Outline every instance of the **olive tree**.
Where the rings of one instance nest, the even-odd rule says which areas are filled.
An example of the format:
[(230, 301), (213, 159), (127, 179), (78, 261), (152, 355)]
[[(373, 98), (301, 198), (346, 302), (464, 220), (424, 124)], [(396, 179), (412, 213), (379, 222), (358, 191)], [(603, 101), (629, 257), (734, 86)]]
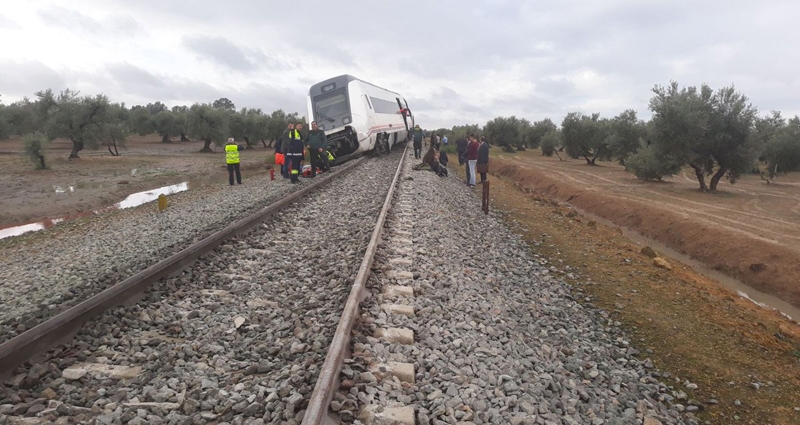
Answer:
[(153, 120), (149, 109), (141, 105), (137, 105), (130, 108), (129, 119), (129, 126), (133, 132), (141, 136), (149, 135), (155, 131)]
[(644, 122), (638, 119), (635, 110), (629, 109), (624, 111), (609, 121), (607, 141), (612, 157), (618, 160), (621, 165), (625, 165), (627, 158), (639, 150), (642, 141), (646, 135), (646, 126)]
[(212, 142), (219, 146), (223, 145), (228, 136), (230, 114), (227, 110), (215, 108), (208, 104), (195, 104), (190, 107), (187, 116), (187, 124), (191, 135), (203, 141), (204, 145), (200, 152), (204, 152), (209, 153), (213, 152), (211, 146)]
[(483, 129), (486, 136), (495, 144), (502, 147), (505, 152), (514, 152), (514, 146), (518, 145), (522, 138), (520, 120), (514, 116), (509, 117), (497, 117), (487, 122)]
[(559, 129), (554, 129), (544, 134), (541, 138), (540, 142), (540, 146), (542, 151), (542, 155), (549, 157), (553, 156), (554, 154), (557, 155), (560, 160), (563, 160), (559, 154), (558, 156), (558, 151), (561, 147), (563, 143), (561, 133)]
[(110, 103), (105, 95), (79, 97), (79, 93), (68, 89), (63, 91), (57, 96), (53, 94), (52, 90), (36, 92), (43, 116), (45, 132), (49, 140), (61, 137), (71, 140), (73, 146), (68, 158), (79, 158), (79, 152), (86, 148), (97, 149), (108, 135), (110, 130), (108, 126), (114, 123)]
[(189, 132), (188, 127), (187, 116), (189, 108), (184, 105), (177, 105), (172, 107), (172, 111), (175, 118), (175, 124), (179, 134), (181, 142), (187, 142), (191, 140), (186, 136)]
[(768, 140), (764, 143), (765, 147), (762, 156), (763, 160), (767, 163), (767, 169), (768, 183), (772, 182), (778, 174), (794, 171), (800, 171), (800, 117), (794, 116), (788, 123), (777, 128)]
[(176, 114), (169, 110), (163, 110), (152, 116), (153, 126), (155, 130), (162, 138), (162, 143), (167, 143), (171, 142), (170, 137), (178, 135), (180, 132), (176, 118)]
[(542, 120), (534, 122), (531, 127), (525, 138), (526, 145), (531, 148), (536, 148), (540, 146), (545, 135), (558, 129), (555, 123), (550, 118), (546, 118)]
[(562, 136), (563, 144), (567, 153), (571, 157), (576, 158), (583, 157), (586, 161), (588, 165), (596, 165), (596, 160), (610, 158), (611, 152), (608, 142), (607, 135), (607, 120), (601, 119), (598, 113), (588, 116), (578, 112), (573, 112), (567, 114), (562, 122)]

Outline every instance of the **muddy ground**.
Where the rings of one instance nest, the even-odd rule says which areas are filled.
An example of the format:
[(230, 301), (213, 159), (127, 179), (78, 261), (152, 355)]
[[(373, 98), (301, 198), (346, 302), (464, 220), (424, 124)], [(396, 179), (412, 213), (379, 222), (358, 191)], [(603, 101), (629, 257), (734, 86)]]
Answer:
[(740, 280), (762, 292), (779, 297), (796, 307), (800, 306), (800, 177), (797, 173), (779, 177), (778, 184), (768, 185), (756, 175), (745, 175), (735, 184), (720, 182), (720, 192), (715, 194), (703, 193), (697, 190), (698, 183), (686, 172), (663, 182), (641, 182), (616, 163), (603, 162), (600, 166), (589, 166), (582, 160), (561, 161), (557, 158), (545, 158), (537, 151), (512, 154), (498, 153), (493, 165), (494, 172), (534, 192), (571, 205), (655, 240), (716, 270)]
[[(132, 193), (189, 181), (191, 186), (205, 184), (224, 184), (227, 178), (223, 149), (217, 147), (215, 153), (199, 153), (203, 142), (184, 142), (162, 143), (160, 137), (154, 136), (133, 136), (128, 139), (127, 149), (120, 149), (120, 156), (114, 157), (105, 150), (83, 150), (79, 159), (69, 160), (71, 142), (64, 140), (57, 140), (50, 144), (47, 154), (48, 170), (35, 170), (32, 164), (22, 156), (22, 143), (20, 139), (0, 140), (0, 177), (4, 183), (0, 188), (0, 229), (45, 219), (79, 216), (117, 203)], [(266, 162), (274, 150), (261, 147), (241, 152), (243, 175), (266, 172)]]

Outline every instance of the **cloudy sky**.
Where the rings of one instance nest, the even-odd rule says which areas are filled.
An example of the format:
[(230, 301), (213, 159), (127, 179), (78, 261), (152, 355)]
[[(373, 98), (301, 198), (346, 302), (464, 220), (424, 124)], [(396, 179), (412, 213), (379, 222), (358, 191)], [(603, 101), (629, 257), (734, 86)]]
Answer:
[(786, 117), (800, 112), (800, 50), (795, 47), (800, 1), (713, 1), (581, 0), (543, 1), (525, 0), (438, 0), (434, 1), (316, 0), (281, 1), (269, 0), (101, 0), (4, 2), (0, 17), (0, 100), (6, 104), (45, 88), (79, 90), (84, 94), (106, 93), (111, 99), (132, 105), (160, 100), (170, 106), (228, 97), (239, 107), (258, 107), (268, 111), (280, 108), (305, 114), (305, 96), (310, 85), (345, 72), (405, 95), (423, 127), (436, 127), (467, 123), (483, 123), (497, 115), (515, 115), (533, 120), (551, 117), (558, 123), (569, 111), (598, 112), (608, 117), (633, 107), (646, 119), (651, 87), (674, 80), (684, 85), (709, 84), (716, 88), (734, 83), (763, 113), (780, 109)]

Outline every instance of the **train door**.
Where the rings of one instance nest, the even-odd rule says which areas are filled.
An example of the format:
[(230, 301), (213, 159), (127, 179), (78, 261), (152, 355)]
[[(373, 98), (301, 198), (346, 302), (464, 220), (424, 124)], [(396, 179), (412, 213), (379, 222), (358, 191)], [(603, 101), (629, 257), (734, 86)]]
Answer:
[(407, 132), (409, 129), (409, 125), (407, 116), (409, 112), (406, 104), (405, 108), (403, 104), (400, 99), (401, 98), (396, 98), (404, 123)]

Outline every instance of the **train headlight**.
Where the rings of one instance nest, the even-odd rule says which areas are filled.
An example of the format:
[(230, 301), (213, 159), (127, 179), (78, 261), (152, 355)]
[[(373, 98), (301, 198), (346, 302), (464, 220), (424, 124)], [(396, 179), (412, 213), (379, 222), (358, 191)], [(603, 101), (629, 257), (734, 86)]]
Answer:
[(351, 117), (345, 117), (345, 119), (344, 117), (342, 121), (343, 123), (344, 124), (348, 124), (352, 122), (352, 121)]

